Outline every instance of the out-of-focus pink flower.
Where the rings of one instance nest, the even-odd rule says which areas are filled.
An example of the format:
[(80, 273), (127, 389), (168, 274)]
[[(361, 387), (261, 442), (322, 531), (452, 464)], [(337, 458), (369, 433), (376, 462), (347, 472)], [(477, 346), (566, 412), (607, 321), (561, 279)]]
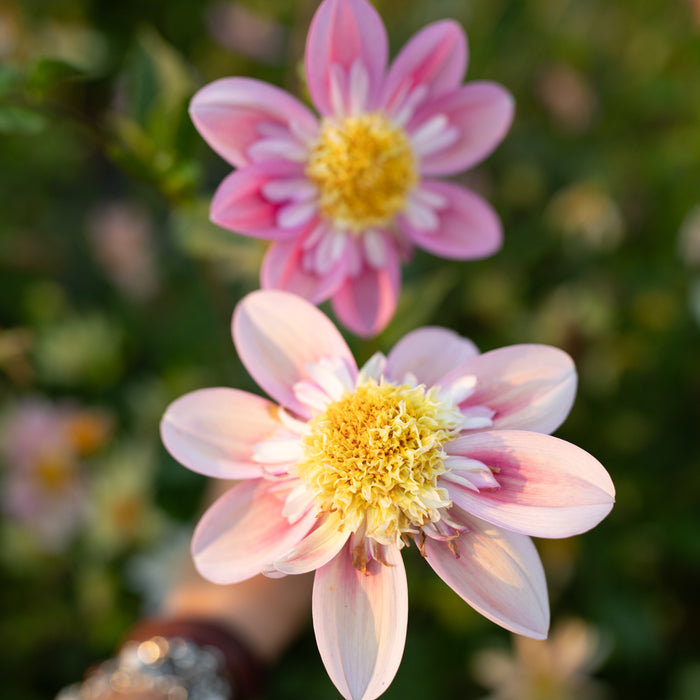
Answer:
[(128, 297), (136, 301), (148, 301), (156, 295), (160, 285), (160, 281), (153, 248), (153, 234), (150, 222), (145, 212), (129, 202), (112, 202), (100, 206), (91, 213), (88, 222), (88, 230), (95, 257), (113, 283)]
[(236, 389), (212, 388), (190, 393), (171, 404), (162, 421), (162, 438), (169, 452), (189, 469), (212, 477), (243, 480), (212, 505), (197, 527), (192, 544), (195, 563), (205, 577), (220, 584), (240, 581), (262, 572), (272, 576), (316, 571), (313, 599), (314, 626), (321, 656), (333, 682), (345, 698), (369, 700), (380, 695), (394, 676), (402, 656), (407, 620), (407, 589), (400, 551), (412, 539), (438, 575), (476, 610), (509, 630), (536, 638), (545, 638), (550, 620), (544, 571), (530, 537), (567, 537), (590, 529), (611, 511), (615, 488), (605, 470), (588, 452), (547, 434), (558, 427), (569, 411), (575, 393), (576, 373), (569, 356), (548, 346), (518, 345), (480, 354), (471, 342), (446, 329), (425, 327), (406, 335), (386, 357), (377, 353), (360, 370), (338, 330), (318, 309), (296, 295), (272, 290), (250, 294), (237, 306), (232, 326), (235, 345), (247, 370), (276, 403)]
[(110, 422), (106, 415), (96, 412), (88, 412), (67, 404), (53, 404), (42, 399), (28, 398), (19, 402), (3, 416), (0, 426), (0, 453), (5, 464), (2, 493), (2, 507), (7, 516), (32, 532), (47, 551), (59, 551), (67, 545), (85, 516), (85, 488), (81, 467), (81, 459), (95, 450), (104, 440), (109, 432)]
[(325, 0), (316, 12), (307, 39), (305, 63), (308, 88), (320, 120), (301, 102), (274, 86), (249, 78), (223, 78), (201, 89), (191, 102), (191, 116), (198, 130), (216, 152), (237, 168), (218, 188), (211, 206), (211, 220), (229, 230), (273, 241), (262, 265), (261, 286), (294, 292), (317, 304), (331, 297), (335, 313), (356, 335), (371, 336), (382, 330), (393, 316), (400, 287), (400, 264), (416, 245), (445, 258), (474, 259), (492, 254), (501, 246), (502, 232), (498, 216), (480, 196), (458, 185), (434, 179), (464, 171), (484, 159), (504, 137), (514, 115), (511, 95), (498, 84), (481, 80), (462, 85), (468, 54), (465, 34), (457, 24), (446, 19), (429, 25), (412, 38), (389, 67), (387, 32), (376, 10), (365, 0)]

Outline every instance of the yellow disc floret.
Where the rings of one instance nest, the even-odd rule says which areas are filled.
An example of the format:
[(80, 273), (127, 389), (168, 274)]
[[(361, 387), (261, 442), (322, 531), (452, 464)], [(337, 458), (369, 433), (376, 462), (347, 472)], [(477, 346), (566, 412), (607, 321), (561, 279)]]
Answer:
[(419, 533), (420, 526), (440, 520), (440, 510), (451, 505), (446, 490), (438, 487), (437, 479), (445, 470), (443, 445), (457, 435), (462, 422), (461, 414), (454, 405), (441, 399), (437, 387), (427, 390), (422, 386), (397, 385), (370, 380), (331, 404), (309, 423), (310, 430), (303, 438), (304, 457), (297, 466), (297, 474), (313, 493), (321, 511), (338, 514), (343, 526), (354, 532), (361, 531), (381, 544), (400, 544), (402, 533)]
[(394, 125), (381, 115), (374, 113), (348, 117), (342, 120), (324, 120), (318, 140), (312, 150), (306, 171), (307, 177), (318, 187), (321, 212), (337, 226), (356, 232), (389, 223), (393, 217), (405, 207), (407, 194), (417, 181), (416, 163), (409, 139), (403, 129)]

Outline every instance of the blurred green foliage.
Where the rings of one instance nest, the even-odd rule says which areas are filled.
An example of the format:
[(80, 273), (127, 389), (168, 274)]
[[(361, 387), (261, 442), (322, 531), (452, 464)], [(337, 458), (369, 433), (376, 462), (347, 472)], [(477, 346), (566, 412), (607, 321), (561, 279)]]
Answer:
[[(539, 543), (549, 580), (553, 617), (582, 617), (605, 638), (610, 653), (597, 675), (613, 698), (700, 698), (700, 603), (700, 352), (700, 3), (696, 0), (627, 2), (596, 0), (443, 0), (394, 2), (375, 2), (388, 26), (394, 52), (426, 22), (450, 15), (462, 23), (470, 38), (470, 79), (493, 79), (509, 87), (518, 102), (514, 127), (495, 155), (460, 180), (485, 194), (504, 219), (505, 247), (495, 258), (476, 263), (450, 263), (419, 252), (407, 269), (399, 314), (380, 338), (370, 341), (348, 340), (361, 362), (419, 324), (447, 325), (472, 338), (482, 349), (523, 342), (551, 343), (570, 352), (580, 372), (580, 389), (572, 415), (558, 434), (593, 453), (609, 468), (619, 496), (612, 515), (597, 529), (572, 541)], [(141, 507), (159, 521), (149, 540), (101, 532), (110, 547), (79, 540), (61, 553), (41, 553), (10, 523), (0, 529), (3, 697), (26, 700), (51, 697), (61, 685), (78, 679), (87, 663), (108, 654), (137, 615), (145, 593), (125, 575), (134, 556), (162, 544), (180, 524), (191, 528), (203, 482), (170, 459), (159, 445), (157, 422), (169, 400), (202, 386), (227, 385), (253, 390), (229, 340), (229, 319), (237, 299), (256, 286), (263, 244), (219, 230), (208, 222), (206, 201), (229, 168), (199, 139), (187, 116), (187, 103), (197, 86), (226, 75), (252, 75), (303, 95), (299, 66), (306, 29), (316, 4), (310, 0), (180, 3), (89, 0), (0, 0), (0, 411), (9, 411), (22, 396), (68, 397), (115, 416), (115, 443), (95, 465), (102, 478), (142, 459), (151, 480), (134, 487)], [(386, 698), (466, 698), (484, 695), (470, 668), (478, 650), (509, 645), (508, 634), (473, 613), (409, 551), (411, 614), (405, 659)], [(335, 698), (308, 631), (272, 674), (267, 696), (274, 699)], [(252, 47), (228, 20), (253, 14), (270, 30), (268, 44)]]

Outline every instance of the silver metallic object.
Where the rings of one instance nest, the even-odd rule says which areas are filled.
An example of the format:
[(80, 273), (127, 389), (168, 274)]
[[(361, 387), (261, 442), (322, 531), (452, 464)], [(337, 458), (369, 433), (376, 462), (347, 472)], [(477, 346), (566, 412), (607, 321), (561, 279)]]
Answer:
[(123, 695), (145, 694), (165, 700), (236, 700), (236, 693), (226, 675), (224, 657), (218, 648), (211, 646), (201, 646), (180, 637), (156, 636), (142, 642), (129, 642), (123, 646), (117, 657), (104, 662), (97, 667), (82, 684), (76, 684), (64, 689), (56, 696), (56, 700), (97, 700), (108, 697)]

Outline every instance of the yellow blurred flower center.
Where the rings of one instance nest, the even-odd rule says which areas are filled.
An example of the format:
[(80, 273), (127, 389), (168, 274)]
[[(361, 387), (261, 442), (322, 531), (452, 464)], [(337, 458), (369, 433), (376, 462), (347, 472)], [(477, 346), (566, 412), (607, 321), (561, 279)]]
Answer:
[(73, 482), (75, 473), (75, 468), (73, 464), (60, 456), (51, 455), (47, 455), (40, 458), (36, 464), (36, 477), (41, 486), (48, 491), (56, 493), (63, 491)]
[(81, 455), (87, 455), (93, 453), (100, 447), (107, 437), (109, 430), (109, 423), (106, 417), (98, 414), (82, 413), (73, 416), (68, 422), (67, 429), (69, 439), (74, 446), (77, 452)]
[(462, 418), (456, 406), (441, 399), (437, 387), (426, 391), (423, 386), (395, 385), (371, 380), (331, 404), (309, 423), (311, 430), (303, 439), (304, 457), (297, 466), (297, 474), (313, 492), (322, 512), (338, 513), (344, 526), (355, 532), (362, 530), (381, 544), (400, 544), (402, 533), (419, 533), (420, 526), (440, 520), (440, 509), (451, 506), (446, 490), (438, 487), (437, 479), (445, 470), (443, 445), (459, 434)]
[(416, 163), (409, 139), (403, 129), (394, 125), (377, 113), (348, 117), (342, 120), (324, 120), (319, 139), (312, 150), (305, 174), (319, 189), (321, 213), (337, 226), (356, 232), (389, 223), (393, 217), (405, 207), (406, 196), (417, 181)]

